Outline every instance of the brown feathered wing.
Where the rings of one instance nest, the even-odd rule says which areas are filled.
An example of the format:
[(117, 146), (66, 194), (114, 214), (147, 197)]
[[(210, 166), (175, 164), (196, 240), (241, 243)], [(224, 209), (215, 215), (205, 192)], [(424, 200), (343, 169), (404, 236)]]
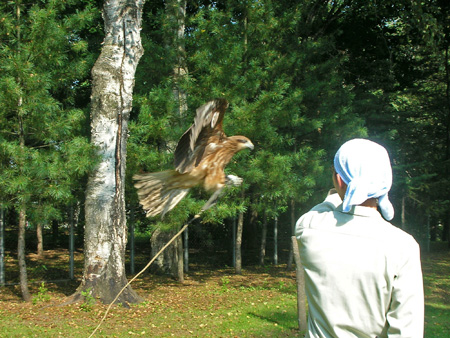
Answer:
[(177, 171), (181, 173), (191, 172), (204, 158), (208, 144), (217, 143), (224, 139), (226, 136), (223, 131), (222, 126), (223, 117), (228, 106), (227, 100), (223, 99), (216, 99), (205, 104), (197, 109), (194, 122), (188, 130), (181, 137), (177, 145), (174, 156), (174, 164)]

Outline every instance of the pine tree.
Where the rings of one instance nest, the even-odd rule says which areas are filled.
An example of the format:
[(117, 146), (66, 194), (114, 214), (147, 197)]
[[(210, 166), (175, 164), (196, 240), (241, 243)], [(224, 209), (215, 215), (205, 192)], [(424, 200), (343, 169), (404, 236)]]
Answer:
[[(48, 0), (33, 4), (16, 1), (0, 5), (0, 70), (0, 100), (2, 107), (0, 114), (0, 199), (8, 208), (14, 208), (19, 216), (19, 261), (22, 293), (25, 300), (30, 300), (27, 284), (25, 257), (25, 227), (28, 214), (39, 206), (51, 206), (59, 202), (67, 203), (72, 197), (71, 188), (76, 185), (77, 179), (86, 173), (92, 161), (89, 143), (86, 137), (82, 135), (81, 129), (86, 117), (83, 111), (73, 105), (80, 83), (84, 80), (90, 65), (86, 42), (78, 35), (91, 21), (97, 12), (90, 6), (76, 12), (71, 1), (54, 1)], [(46, 220), (59, 217), (56, 208), (46, 208), (51, 213), (45, 214)]]
[[(330, 185), (326, 163), (331, 154), (346, 137), (364, 135), (361, 119), (352, 117), (351, 105), (352, 97), (349, 88), (345, 87), (343, 74), (338, 71), (343, 61), (342, 54), (334, 47), (334, 36), (325, 36), (328, 14), (326, 7), (317, 13), (314, 23), (304, 27), (309, 7), (297, 2), (280, 3), (268, 1), (221, 1), (208, 4), (189, 2), (187, 7), (186, 38), (186, 58), (190, 76), (181, 84), (188, 95), (188, 106), (192, 107), (181, 122), (183, 126), (178, 128), (173, 102), (167, 99), (168, 81), (155, 82), (149, 94), (141, 99), (139, 119), (134, 127), (142, 136), (132, 136), (133, 150), (143, 155), (135, 157), (142, 161), (136, 168), (164, 169), (171, 166), (170, 148), (164, 146), (177, 139), (192, 122), (194, 109), (213, 97), (226, 97), (231, 103), (224, 120), (224, 129), (227, 134), (241, 134), (250, 138), (256, 146), (255, 152), (239, 154), (226, 170), (244, 178), (243, 187), (229, 190), (216, 207), (203, 215), (203, 222), (208, 222), (213, 232), (213, 224), (221, 224), (225, 219), (250, 208), (256, 213), (266, 210), (270, 218), (285, 212), (292, 199), (299, 201), (306, 209), (319, 195), (322, 199)], [(191, 193), (179, 207), (169, 213), (165, 223), (182, 222), (191, 214), (199, 211), (204, 195)], [(241, 189), (246, 189), (245, 200), (241, 198)]]
[(406, 1), (398, 1), (391, 4), (368, 1), (364, 3), (353, 2), (347, 10), (346, 19), (341, 21), (338, 26), (342, 33), (339, 37), (337, 44), (339, 48), (346, 51), (347, 61), (344, 66), (347, 73), (346, 82), (353, 87), (355, 113), (364, 119), (371, 138), (385, 145), (389, 150), (394, 166), (394, 185), (392, 191), (392, 198), (396, 207), (398, 218), (393, 221), (400, 224), (419, 237), (428, 236), (425, 225), (429, 217), (433, 217), (436, 221), (446, 223), (449, 208), (448, 197), (449, 186), (448, 181), (448, 118), (450, 110), (448, 102), (448, 72), (443, 71), (448, 63), (446, 56), (448, 45), (448, 4), (441, 1), (432, 1), (422, 4)]

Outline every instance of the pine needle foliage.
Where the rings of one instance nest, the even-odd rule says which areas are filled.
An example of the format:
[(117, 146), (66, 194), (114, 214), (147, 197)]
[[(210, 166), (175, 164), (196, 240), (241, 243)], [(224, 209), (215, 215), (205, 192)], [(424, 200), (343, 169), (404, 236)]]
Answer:
[(95, 162), (84, 127), (86, 123), (87, 115), (85, 111), (76, 105), (78, 93), (82, 90), (93, 60), (86, 41), (81, 37), (90, 27), (98, 12), (93, 6), (80, 1), (57, 1), (50, 0), (35, 2), (9, 1), (0, 5), (0, 100), (1, 104), (0, 119), (0, 197), (2, 203), (14, 208), (20, 203), (26, 203), (39, 217), (47, 220), (59, 218), (61, 213), (57, 206), (61, 203), (66, 205), (74, 200), (74, 192), (80, 184), (80, 180)]
[[(242, 210), (250, 208), (257, 212), (266, 211), (270, 218), (286, 211), (291, 199), (298, 200), (306, 209), (317, 192), (323, 196), (330, 186), (328, 164), (330, 153), (324, 149), (335, 151), (342, 140), (352, 135), (365, 135), (362, 121), (351, 114), (352, 93), (343, 85), (344, 77), (338, 70), (344, 59), (335, 49), (332, 36), (316, 36), (312, 32), (314, 27), (304, 30), (304, 7), (296, 2), (256, 1), (237, 1), (201, 2), (189, 2), (187, 12), (186, 37), (186, 56), (189, 73), (182, 85), (188, 96), (189, 111), (181, 118), (174, 114), (169, 80), (155, 82), (148, 93), (137, 96), (139, 116), (134, 127), (138, 131), (147, 130), (149, 136), (131, 137), (129, 145), (130, 155), (142, 162), (135, 167), (171, 168), (173, 146), (161, 150), (161, 144), (174, 144), (192, 122), (197, 107), (214, 97), (224, 97), (231, 103), (224, 120), (224, 130), (229, 135), (246, 135), (255, 145), (255, 151), (239, 153), (227, 167), (227, 172), (244, 178), (243, 187), (228, 190), (221, 198), (219, 207), (205, 216), (208, 222), (218, 223)], [(208, 197), (191, 193), (182, 206), (170, 212), (174, 218), (180, 211), (186, 217), (199, 211), (199, 203), (189, 203), (191, 198), (197, 200)], [(149, 39), (155, 36), (155, 32), (142, 32)], [(161, 113), (148, 113), (155, 108), (163, 108)], [(170, 125), (169, 134), (164, 135), (164, 125)], [(242, 188), (246, 197), (242, 199)]]

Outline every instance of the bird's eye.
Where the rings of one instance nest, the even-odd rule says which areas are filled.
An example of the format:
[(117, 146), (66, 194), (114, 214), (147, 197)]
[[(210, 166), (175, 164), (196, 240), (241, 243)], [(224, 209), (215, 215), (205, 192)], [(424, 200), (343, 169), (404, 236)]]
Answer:
[(246, 143), (248, 141), (244, 139), (238, 139), (238, 142), (242, 143)]

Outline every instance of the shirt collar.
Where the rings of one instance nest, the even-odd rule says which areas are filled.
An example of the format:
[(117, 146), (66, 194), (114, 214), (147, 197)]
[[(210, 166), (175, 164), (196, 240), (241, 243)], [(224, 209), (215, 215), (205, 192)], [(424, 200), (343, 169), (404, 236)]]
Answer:
[(370, 207), (360, 206), (352, 206), (349, 212), (345, 213), (343, 210), (343, 204), (341, 204), (337, 207), (336, 211), (346, 214), (357, 216), (368, 217), (377, 217), (382, 218), (381, 214), (375, 209)]

